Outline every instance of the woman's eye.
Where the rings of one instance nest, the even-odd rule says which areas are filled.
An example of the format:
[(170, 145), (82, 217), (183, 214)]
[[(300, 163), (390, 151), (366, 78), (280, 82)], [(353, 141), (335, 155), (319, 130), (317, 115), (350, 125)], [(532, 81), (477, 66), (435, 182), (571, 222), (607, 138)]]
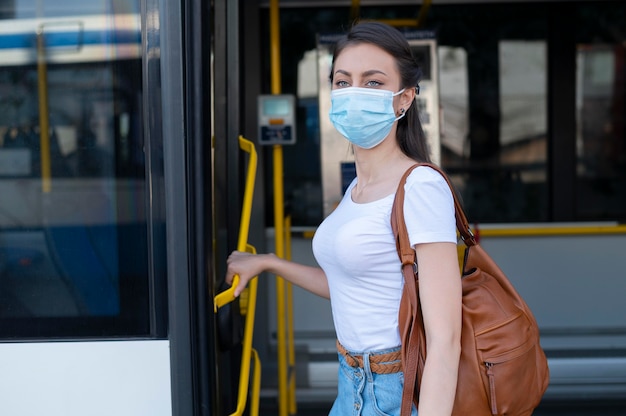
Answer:
[(347, 81), (341, 80), (339, 81), (337, 81), (335, 85), (338, 87), (348, 87), (349, 85)]
[(366, 83), (366, 86), (371, 87), (375, 87), (380, 86), (383, 84), (379, 82), (374, 80), (371, 80)]

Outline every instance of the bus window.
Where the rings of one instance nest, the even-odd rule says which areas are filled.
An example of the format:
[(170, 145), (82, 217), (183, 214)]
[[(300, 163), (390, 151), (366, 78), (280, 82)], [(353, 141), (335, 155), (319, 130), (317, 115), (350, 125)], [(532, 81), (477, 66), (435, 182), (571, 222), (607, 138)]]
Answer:
[(15, 0), (0, 6), (0, 175), (0, 338), (19, 338), (144, 335), (149, 333), (148, 268), (144, 156), (142, 140), (141, 79), (141, 33), (138, 1), (52, 1), (40, 2)]
[[(443, 115), (442, 150), (442, 164), (449, 170), (456, 185), (472, 218), (481, 222), (512, 222), (545, 220), (547, 212), (547, 145), (547, 81), (546, 44), (542, 41), (525, 41), (499, 40), (497, 49), (498, 77), (496, 85), (480, 86), (474, 85), (471, 93), (477, 96), (496, 94), (487, 106), (483, 108), (483, 116), (475, 111), (471, 119), (469, 113), (469, 101), (470, 89), (468, 71), (467, 54), (463, 48), (439, 47), (441, 102)], [(489, 129), (493, 123), (487, 120), (497, 120), (496, 128)], [(473, 121), (474, 127), (470, 134), (470, 125)], [(491, 91), (480, 91), (491, 86)]]
[(622, 44), (612, 45), (602, 44), (598, 45), (577, 45), (577, 96), (576, 105), (577, 127), (576, 149), (577, 161), (576, 168), (577, 196), (576, 200), (577, 216), (583, 220), (607, 220), (624, 219), (624, 212), (626, 189), (626, 148), (624, 124), (626, 83), (625, 48)]

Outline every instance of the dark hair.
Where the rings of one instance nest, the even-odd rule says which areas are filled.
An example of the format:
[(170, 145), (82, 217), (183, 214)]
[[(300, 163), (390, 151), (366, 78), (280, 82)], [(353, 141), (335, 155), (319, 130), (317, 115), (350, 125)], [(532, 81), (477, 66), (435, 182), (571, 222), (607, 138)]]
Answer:
[[(335, 45), (332, 62), (330, 78), (332, 84), (335, 60), (346, 47), (364, 43), (375, 45), (392, 55), (395, 60), (401, 79), (401, 88), (417, 88), (422, 75), (422, 71), (413, 56), (409, 44), (400, 31), (386, 24), (375, 22), (364, 22), (354, 25), (350, 31), (339, 39)], [(413, 103), (406, 111), (406, 115), (398, 121), (397, 134), (398, 145), (407, 156), (419, 162), (430, 162), (428, 145), (419, 117), (417, 105)]]

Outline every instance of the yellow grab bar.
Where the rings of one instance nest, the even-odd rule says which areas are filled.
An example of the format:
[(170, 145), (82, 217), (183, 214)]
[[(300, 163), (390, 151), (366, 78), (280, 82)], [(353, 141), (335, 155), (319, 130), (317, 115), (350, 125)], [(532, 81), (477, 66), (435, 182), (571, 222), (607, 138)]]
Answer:
[(44, 33), (43, 25), (41, 25), (37, 31), (37, 57), (39, 113), (41, 168), (42, 191), (48, 194), (51, 190), (51, 169), (50, 146), (49, 121), (48, 90), (46, 57)]
[[(257, 154), (253, 143), (242, 136), (239, 136), (239, 145), (241, 149), (249, 154), (249, 159), (244, 194), (237, 247), (237, 251), (246, 251), (252, 207), (252, 201), (256, 176), (257, 160)], [(231, 287), (215, 296), (214, 301), (214, 312), (217, 313), (218, 308), (223, 306), (235, 300), (234, 292), (239, 282), (239, 276), (235, 274)]]
[[(231, 413), (231, 416), (236, 416), (243, 415), (246, 405), (248, 392), (251, 362), (251, 358), (254, 358), (254, 372), (253, 389), (251, 394), (252, 400), (250, 415), (254, 416), (258, 415), (258, 411), (260, 394), (260, 377), (261, 369), (259, 357), (252, 347), (255, 314), (258, 277), (255, 276), (249, 283), (247, 288), (248, 292), (247, 308), (243, 339), (242, 356), (240, 370), (239, 387), (236, 412)], [(248, 245), (246, 251), (255, 254), (256, 250), (253, 246)], [(256, 413), (252, 410), (256, 407)]]
[[(242, 345), (242, 356), (240, 370), (239, 386), (236, 412), (231, 413), (231, 416), (238, 416), (243, 414), (247, 402), (251, 361), (252, 358), (254, 361), (254, 377), (252, 385), (250, 415), (254, 416), (258, 415), (260, 395), (260, 384), (261, 366), (258, 354), (252, 347), (258, 281), (257, 276), (250, 280), (247, 288), (246, 315)], [(256, 255), (255, 246), (247, 245), (245, 251)], [(215, 299), (227, 292), (231, 289), (216, 295)], [(223, 304), (229, 303), (229, 300), (222, 300)]]
[[(237, 407), (235, 411), (231, 416), (243, 414), (247, 403), (250, 374), (251, 360), (254, 360), (254, 377), (252, 385), (250, 415), (257, 416), (259, 410), (261, 366), (258, 354), (252, 347), (258, 278), (256, 276), (248, 282), (245, 310), (246, 317), (242, 345), (242, 359), (241, 363)], [(252, 207), (252, 203), (257, 165), (257, 154), (253, 143), (239, 135), (239, 144), (241, 149), (249, 153), (248, 165), (238, 239), (237, 250), (256, 254), (256, 249), (251, 245), (247, 243)], [(214, 297), (214, 312), (217, 313), (217, 309), (235, 300), (234, 291), (239, 281), (239, 276), (235, 275), (230, 289), (220, 293)]]
[(254, 361), (254, 377), (252, 385), (251, 395), (250, 414), (252, 416), (258, 416), (259, 412), (260, 395), (261, 373), (261, 364), (259, 356), (257, 351), (253, 348), (251, 348), (252, 357)]
[[(38, 27), (36, 33), (37, 65), (38, 102), (39, 118), (40, 150), (41, 170), (42, 192), (47, 193), (51, 192), (51, 154), (49, 109), (48, 90), (48, 75), (45, 36), (44, 29), (46, 25), (42, 23)], [(54, 24), (66, 24), (66, 22), (51, 23)], [(82, 35), (82, 24), (79, 22), (80, 29)]]
[[(431, 5), (432, 0), (423, 0), (417, 18), (413, 19), (409, 18), (387, 19), (375, 19), (375, 21), (387, 24), (396, 27), (419, 27), (423, 26), (425, 20)], [(351, 10), (352, 20), (355, 21), (360, 20), (360, 0), (352, 0), (352, 5)]]
[[(294, 328), (293, 305), (293, 284), (286, 281), (286, 290), (287, 342), (287, 348), (288, 370), (287, 378), (288, 394), (288, 407), (289, 415), (297, 415), (296, 394), (296, 378), (295, 355)], [(285, 219), (285, 257), (288, 261), (292, 259), (291, 252), (291, 216), (287, 215)]]
[(573, 224), (572, 225), (534, 226), (504, 227), (494, 228), (496, 227), (480, 228), (479, 232), (481, 237), (536, 237), (559, 236), (569, 236), (621, 234), (626, 234), (626, 225), (603, 224), (593, 225), (587, 225), (583, 224), (579, 225)]
[(241, 149), (249, 153), (249, 159), (244, 194), (241, 216), (240, 225), (239, 236), (237, 248), (240, 251), (245, 251), (247, 246), (248, 235), (252, 208), (252, 204), (257, 166), (257, 154), (253, 143), (242, 136), (239, 136), (239, 144)]
[(237, 286), (239, 282), (239, 276), (235, 274), (232, 284), (230, 288), (220, 293), (214, 297), (214, 312), (216, 313), (219, 308), (235, 300), (234, 291)]

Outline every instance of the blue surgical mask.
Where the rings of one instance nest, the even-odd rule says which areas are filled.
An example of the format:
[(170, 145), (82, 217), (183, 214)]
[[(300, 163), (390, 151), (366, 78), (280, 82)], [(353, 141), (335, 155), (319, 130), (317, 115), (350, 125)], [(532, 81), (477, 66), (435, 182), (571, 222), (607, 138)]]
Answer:
[(381, 143), (387, 136), (391, 130), (393, 123), (404, 116), (404, 112), (397, 118), (393, 106), (393, 97), (402, 93), (404, 89), (396, 93), (388, 90), (353, 87), (331, 90), (331, 109), (329, 113), (330, 119), (336, 129), (352, 143), (362, 148), (370, 149)]

